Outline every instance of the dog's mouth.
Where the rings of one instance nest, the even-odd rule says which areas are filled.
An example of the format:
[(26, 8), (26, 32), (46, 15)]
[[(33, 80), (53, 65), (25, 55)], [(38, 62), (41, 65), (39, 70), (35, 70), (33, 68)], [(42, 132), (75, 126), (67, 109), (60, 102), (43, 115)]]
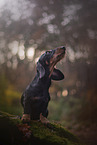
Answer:
[(53, 56), (50, 60), (50, 67), (49, 65), (50, 69), (49, 67), (50, 73), (49, 78), (53, 72), (54, 68), (54, 67), (60, 60), (64, 58), (66, 49), (64, 46), (62, 46), (57, 48), (56, 47), (55, 52)]

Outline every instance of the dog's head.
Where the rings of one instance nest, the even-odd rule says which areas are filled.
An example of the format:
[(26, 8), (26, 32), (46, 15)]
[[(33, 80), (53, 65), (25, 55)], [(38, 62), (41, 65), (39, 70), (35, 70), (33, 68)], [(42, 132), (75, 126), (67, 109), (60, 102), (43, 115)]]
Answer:
[(58, 63), (56, 62), (58, 62), (64, 57), (66, 49), (64, 46), (60, 46), (62, 47), (59, 47), (55, 49), (47, 51), (43, 54), (41, 55), (38, 62), (37, 63), (37, 71), (39, 72), (40, 78), (42, 78), (46, 75), (50, 76), (48, 77), (54, 80), (60, 80), (64, 79), (64, 77), (63, 73), (59, 70), (53, 67)]

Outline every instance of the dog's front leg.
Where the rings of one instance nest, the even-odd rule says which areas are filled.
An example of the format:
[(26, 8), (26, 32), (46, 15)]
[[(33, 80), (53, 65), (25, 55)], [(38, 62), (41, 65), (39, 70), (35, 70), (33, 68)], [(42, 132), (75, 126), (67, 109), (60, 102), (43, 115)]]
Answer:
[(30, 117), (30, 111), (31, 109), (30, 104), (27, 100), (24, 105), (24, 113), (21, 119), (23, 122), (30, 122), (31, 118)]
[(43, 113), (40, 113), (40, 121), (45, 124), (49, 123), (49, 120), (45, 117), (41, 114)]
[(21, 119), (22, 121), (26, 123), (26, 122), (30, 122), (30, 115), (28, 114), (23, 114), (23, 115)]

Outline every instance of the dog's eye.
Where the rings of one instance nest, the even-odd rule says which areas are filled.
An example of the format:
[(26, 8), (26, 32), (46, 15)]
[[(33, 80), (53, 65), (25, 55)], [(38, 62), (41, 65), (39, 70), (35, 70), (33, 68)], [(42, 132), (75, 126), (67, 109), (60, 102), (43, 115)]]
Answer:
[(49, 54), (53, 51), (46, 51), (46, 54)]

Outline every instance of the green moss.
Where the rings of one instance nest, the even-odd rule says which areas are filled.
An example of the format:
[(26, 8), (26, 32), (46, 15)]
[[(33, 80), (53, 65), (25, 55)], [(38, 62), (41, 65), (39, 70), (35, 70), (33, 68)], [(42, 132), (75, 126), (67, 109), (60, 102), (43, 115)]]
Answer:
[(75, 144), (75, 145), (78, 144), (76, 145), (80, 144), (79, 141), (76, 136), (75, 136), (63, 128), (61, 125), (50, 123), (46, 125), (42, 124), (39, 122), (35, 122), (33, 123), (32, 121), (31, 126), (32, 135), (33, 133), (35, 137), (40, 139), (41, 140), (45, 140), (46, 143), (50, 142), (48, 143), (53, 144), (64, 145)]
[(57, 135), (55, 131), (54, 130), (47, 127), (47, 125), (43, 125), (43, 124), (39, 122), (35, 122), (33, 123), (32, 121), (31, 130), (33, 135), (40, 140), (46, 143), (46, 144), (50, 143), (48, 144), (57, 144), (55, 145), (59, 144), (57, 145), (61, 144), (65, 144), (64, 145), (68, 143), (66, 143), (67, 141), (65, 139)]
[(52, 123), (44, 124), (40, 123), (42, 122), (35, 121), (31, 121), (29, 125), (26, 125), (22, 123), (20, 119), (16, 116), (11, 115), (7, 113), (1, 112), (0, 113), (0, 142), (1, 144), (14, 145), (41, 145), (39, 144), (46, 145), (81, 145), (79, 141), (76, 136), (75, 136), (69, 132), (59, 124)]

